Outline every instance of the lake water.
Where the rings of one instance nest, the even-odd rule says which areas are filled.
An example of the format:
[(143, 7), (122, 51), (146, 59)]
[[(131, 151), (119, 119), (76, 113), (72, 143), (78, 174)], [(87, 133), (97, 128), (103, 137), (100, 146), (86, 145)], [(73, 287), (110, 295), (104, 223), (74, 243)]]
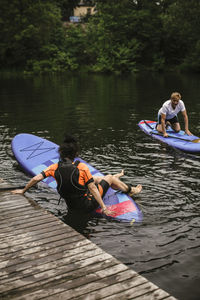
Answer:
[[(199, 175), (200, 165), (200, 156), (185, 154), (165, 146), (145, 135), (136, 124), (142, 119), (155, 120), (159, 109), (163, 102), (169, 98), (171, 92), (176, 91), (180, 92), (187, 108), (190, 124), (190, 131), (200, 137), (200, 76), (194, 75), (153, 74), (147, 73), (121, 77), (101, 75), (71, 74), (28, 78), (1, 76), (0, 83), (0, 102), (0, 132), (1, 146), (0, 151), (1, 177), (17, 185), (25, 184), (30, 178), (20, 170), (11, 151), (11, 140), (16, 134), (24, 132), (32, 133), (51, 140), (58, 144), (62, 142), (65, 133), (69, 132), (77, 136), (81, 143), (81, 157), (89, 162), (104, 173), (113, 173), (125, 170), (124, 181), (135, 185), (139, 183), (143, 184), (143, 192), (135, 199), (145, 215), (142, 223), (133, 225), (94, 218), (80, 228), (85, 235), (92, 241), (124, 263), (179, 299), (184, 300), (195, 300), (200, 299), (200, 199), (199, 193), (200, 179)], [(62, 219), (66, 213), (66, 208), (63, 201), (58, 205), (58, 195), (39, 184), (38, 188), (32, 188), (26, 195)]]

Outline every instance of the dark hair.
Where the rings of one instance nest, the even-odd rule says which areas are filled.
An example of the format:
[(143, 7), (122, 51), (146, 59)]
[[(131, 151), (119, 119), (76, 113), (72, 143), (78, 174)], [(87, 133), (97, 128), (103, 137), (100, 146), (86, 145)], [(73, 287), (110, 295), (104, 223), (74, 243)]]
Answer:
[(73, 137), (69, 135), (66, 135), (64, 139), (64, 143), (60, 145), (59, 150), (60, 157), (63, 161), (66, 158), (68, 158), (72, 160), (78, 155), (79, 150), (79, 146), (77, 140)]

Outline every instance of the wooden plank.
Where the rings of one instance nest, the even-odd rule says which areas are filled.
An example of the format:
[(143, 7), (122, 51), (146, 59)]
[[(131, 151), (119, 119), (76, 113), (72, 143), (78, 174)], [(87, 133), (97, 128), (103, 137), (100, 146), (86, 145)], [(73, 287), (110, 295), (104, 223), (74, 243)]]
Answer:
[[(26, 207), (30, 207), (30, 205), (31, 203), (33, 207), (38, 207), (37, 203), (34, 203), (33, 201), (26, 199), (29, 201), (25, 201), (26, 197), (25, 199), (23, 199), (24, 197), (20, 195), (14, 195), (10, 193), (4, 193), (3, 200), (1, 197), (0, 203), (1, 204), (0, 207), (2, 213), (6, 213), (8, 211), (6, 210), (11, 210), (11, 211), (16, 208), (17, 211), (20, 208)], [(2, 192), (0, 195), (1, 195), (2, 198)]]
[(69, 232), (67, 236), (66, 234), (64, 239), (54, 241), (53, 243), (51, 242), (44, 244), (41, 245), (43, 246), (37, 246), (25, 249), (23, 249), (19, 251), (10, 253), (10, 252), (0, 256), (0, 262), (2, 262), (9, 259), (11, 260), (28, 255), (30, 255), (34, 253), (38, 253), (43, 251), (48, 252), (53, 248), (60, 248), (63, 246), (67, 245), (71, 247), (74, 247), (74, 242), (78, 243), (77, 244), (82, 243), (86, 244), (89, 241), (83, 237), (79, 236), (76, 232), (72, 233), (73, 232)]
[(42, 259), (42, 262), (44, 262), (44, 258), (48, 257), (46, 258), (49, 260), (52, 255), (54, 259), (58, 258), (59, 255), (59, 258), (61, 254), (62, 258), (65, 257), (65, 251), (67, 251), (67, 255), (69, 256), (77, 253), (80, 253), (91, 250), (94, 250), (94, 248), (92, 244), (90, 243), (86, 243), (86, 245), (81, 246), (74, 248), (73, 246), (72, 250), (68, 244), (63, 246), (58, 249), (53, 248), (48, 250), (49, 251), (41, 251), (38, 253), (36, 253), (24, 256), (21, 256), (14, 259), (12, 257), (12, 261), (8, 260), (3, 260), (5, 261), (0, 262), (0, 269), (1, 269), (13, 266), (13, 265), (17, 267), (18, 264), (23, 264), (24, 266), (27, 261), (30, 265), (33, 260), (37, 264), (36, 260), (38, 260)]
[(99, 289), (87, 294), (85, 294), (79, 297), (80, 300), (89, 299), (89, 300), (100, 299), (107, 299), (111, 300), (120, 299), (133, 299), (140, 296), (140, 295), (150, 291), (154, 291), (158, 289), (158, 287), (149, 285), (149, 282), (144, 278), (140, 276), (136, 276), (138, 277), (131, 278), (125, 281), (115, 283), (104, 288)]
[[(50, 227), (52, 225), (49, 223), (59, 224), (57, 225), (61, 228), (66, 228), (63, 222), (59, 223), (57, 218), (56, 218), (50, 214), (44, 214), (41, 216), (36, 216), (35, 218), (31, 218), (25, 221), (12, 221), (6, 225), (4, 223), (3, 226), (1, 229), (1, 233), (6, 232), (5, 236), (10, 230), (10, 229), (14, 230), (25, 229), (27, 228), (27, 231), (30, 227), (31, 232), (34, 231), (34, 227), (40, 225), (44, 224), (44, 226), (45, 228), (48, 223)], [(53, 225), (52, 227), (49, 228), (53, 228)]]
[(22, 189), (25, 187), (23, 185), (19, 185), (19, 186), (7, 184), (2, 184), (2, 182), (0, 182), (0, 192), (6, 192), (16, 189)]
[[(2, 238), (16, 237), (14, 236), (18, 235), (17, 236), (26, 232), (30, 232), (30, 230), (37, 231), (44, 229), (42, 230), (46, 231), (44, 230), (49, 230), (49, 226), (54, 225), (55, 227), (60, 225), (55, 224), (54, 220), (50, 219), (48, 223), (47, 222), (40, 224), (32, 224), (28, 226), (30, 227), (21, 227), (21, 228), (16, 225), (18, 225), (16, 222), (13, 231), (11, 227), (8, 227), (6, 231), (4, 228), (3, 233), (1, 229), (0, 238), (4, 239)], [(26, 221), (29, 221), (29, 223), (31, 219), (30, 219)], [(41, 215), (40, 218), (42, 217)], [(6, 233), (6, 237), (5, 236)]]
[[(65, 232), (65, 233), (58, 235), (52, 235), (51, 237), (45, 238), (38, 240), (31, 241), (20, 245), (16, 245), (11, 247), (7, 246), (9, 247), (2, 249), (0, 249), (0, 255), (4, 255), (4, 254), (8, 253), (8, 251), (12, 253), (17, 251), (24, 250), (28, 248), (36, 247), (38, 246), (42, 246), (45, 244), (49, 243), (53, 243), (59, 240), (62, 240), (69, 237), (69, 234)], [(76, 234), (78, 235), (78, 233), (73, 233)], [(71, 233), (70, 234), (71, 236)]]
[(80, 251), (78, 254), (74, 253), (74, 255), (70, 253), (68, 256), (68, 253), (58, 252), (54, 255), (50, 255), (30, 261), (20, 262), (14, 265), (9, 266), (9, 265), (5, 267), (0, 270), (0, 275), (3, 275), (9, 273), (22, 271), (26, 269), (30, 269), (36, 267), (36, 266), (43, 270), (43, 265), (47, 265), (45, 264), (50, 263), (53, 265), (56, 264), (55, 267), (57, 267), (57, 260), (59, 264), (70, 262), (69, 261), (69, 256), (71, 260), (72, 261), (76, 263), (76, 256), (78, 260), (81, 260), (87, 257), (95, 256), (101, 253), (100, 249), (91, 249), (84, 253), (84, 249), (82, 253), (80, 249)]
[(17, 205), (17, 204), (11, 207), (5, 207), (5, 205), (3, 209), (1, 209), (1, 213), (4, 214), (4, 213), (8, 214), (11, 210), (11, 212), (13, 211), (17, 211), (15, 212), (19, 211), (19, 213), (21, 209), (27, 207), (29, 208), (29, 203), (25, 203), (21, 204)]
[(24, 187), (24, 185), (18, 185), (6, 182), (3, 178), (0, 178), (0, 191), (5, 191), (3, 192), (10, 190), (16, 189), (20, 189)]
[[(124, 282), (120, 285), (116, 284), (111, 286), (110, 287), (103, 290), (99, 290), (94, 293), (89, 295), (88, 299), (92, 300), (96, 298), (95, 294), (98, 292), (99, 297), (98, 299), (114, 300), (117, 299), (134, 299), (138, 297), (139, 297), (140, 300), (140, 297), (148, 292), (153, 292), (159, 289), (158, 288), (158, 287), (150, 285), (149, 286), (149, 282), (145, 281), (140, 283), (141, 284), (137, 284), (137, 281), (133, 281), (132, 279), (125, 282)], [(83, 299), (84, 296), (79, 299)], [(139, 278), (140, 277), (136, 278), (139, 279)], [(151, 299), (151, 298), (152, 297), (148, 298)]]
[[(18, 288), (17, 291), (12, 289), (9, 293), (10, 300), (11, 298), (12, 293), (14, 293), (15, 299), (18, 294), (22, 297), (22, 294), (29, 292), (42, 287), (43, 290), (44, 286), (44, 282), (48, 283), (48, 286), (52, 286), (56, 281), (56, 284), (62, 280), (64, 276), (64, 282), (66, 281), (66, 277), (70, 282), (74, 281), (74, 277), (87, 276), (88, 272), (90, 272), (90, 263), (91, 265), (91, 271), (94, 270), (98, 269), (97, 260), (97, 259), (92, 256), (91, 255), (90, 259), (85, 259), (85, 257), (82, 257), (82, 262), (76, 266), (76, 261), (72, 264), (69, 259), (69, 265), (64, 264), (60, 261), (60, 269), (57, 269), (53, 270), (50, 264), (49, 268), (49, 272), (41, 272), (34, 276), (33, 276), (31, 271), (31, 277), (23, 277), (22, 280), (22, 285), (27, 284), (31, 284), (22, 288), (22, 289)], [(98, 257), (98, 262), (99, 262), (103, 261), (103, 265), (98, 265), (101, 270), (102, 266), (105, 266), (113, 264), (112, 259), (109, 254), (105, 254), (103, 259), (101, 253)], [(62, 274), (63, 269), (67, 269), (63, 271), (68, 271), (68, 275), (64, 274), (55, 276), (55, 270), (59, 275), (59, 270)], [(28, 280), (33, 280), (33, 284)], [(79, 268), (83, 268), (80, 272)], [(76, 280), (76, 284), (78, 284), (79, 278), (77, 282)], [(106, 261), (106, 258), (109, 259), (109, 261)], [(84, 269), (83, 266), (87, 268), (88, 269)], [(29, 299), (29, 295), (27, 296), (28, 298), (26, 299)], [(20, 284), (18, 283), (14, 282), (16, 283), (14, 284)], [(70, 271), (71, 268), (71, 273)]]
[(85, 277), (89, 273), (97, 271), (103, 268), (112, 268), (116, 263), (111, 260), (106, 260), (102, 262), (98, 262), (94, 264), (90, 258), (90, 263), (88, 262), (87, 266), (83, 267), (78, 267), (74, 270), (74, 264), (70, 264), (58, 267), (58, 268), (49, 270), (32, 275), (25, 278), (20, 279), (16, 279), (7, 283), (2, 283), (0, 286), (0, 290), (2, 294), (10, 295), (14, 293), (16, 289), (21, 292), (26, 292), (35, 290), (39, 287), (44, 286), (51, 286), (56, 280), (56, 283), (68, 280), (72, 278), (80, 277)]
[(29, 300), (45, 298), (52, 300), (57, 298), (65, 300), (70, 299), (80, 299), (84, 300), (101, 299), (105, 299), (109, 300), (113, 299), (164, 300), (173, 300), (175, 299), (166, 292), (160, 289), (155, 285), (102, 250), (90, 241), (57, 218), (39, 207), (32, 201), (28, 201), (25, 197), (17, 195), (12, 195), (8, 193), (0, 193), (0, 236), (1, 240), (0, 247), (0, 299), (12, 299)]
[[(88, 272), (87, 268), (91, 267), (91, 269), (96, 267), (97, 261), (99, 265), (100, 264), (106, 265), (112, 263), (113, 265), (112, 259), (111, 259), (109, 254), (102, 255), (100, 254), (96, 256), (95, 257), (95, 261), (93, 256), (86, 255), (82, 258), (77, 256), (77, 260), (75, 261), (73, 257), (67, 261), (66, 260), (64, 265), (62, 260), (56, 262), (50, 263), (45, 263), (47, 264), (37, 266), (30, 269), (23, 270), (22, 272), (13, 274), (9, 274), (9, 278), (2, 280), (2, 283), (6, 283), (14, 281), (20, 279), (25, 282), (27, 278), (31, 277), (43, 279), (45, 279), (41, 277), (48, 275), (50, 278), (54, 271), (60, 271), (62, 274), (62, 271), (67, 272), (73, 272), (73, 271), (77, 272), (77, 269), (80, 275), (80, 270), (82, 270)], [(51, 281), (55, 282), (55, 278), (52, 277), (50, 281)], [(72, 273), (70, 273), (70, 279), (72, 279)], [(38, 286), (41, 288), (41, 285)], [(44, 278), (47, 279), (47, 277)], [(76, 267), (75, 265), (76, 262)]]
[[(0, 230), (1, 228), (1, 233), (7, 232), (6, 233), (6, 234), (15, 229), (19, 230), (20, 229), (27, 228), (42, 224), (51, 223), (55, 222), (48, 214), (45, 214), (33, 217), (32, 217), (27, 220), (23, 220), (23, 219), (15, 221), (9, 221), (1, 225)], [(23, 218), (23, 215), (20, 217)]]
[(23, 199), (19, 198), (21, 199), (17, 199), (19, 200), (17, 201), (16, 202), (14, 198), (13, 201), (6, 201), (8, 200), (4, 201), (0, 201), (0, 207), (2, 210), (3, 212), (4, 208), (11, 208), (17, 205), (23, 205), (25, 204)]
[[(13, 264), (17, 258), (18, 258), (19, 256), (22, 261), (22, 257), (25, 261), (25, 256), (28, 255), (29, 258), (32, 256), (30, 255), (35, 253), (38, 251), (31, 251), (33, 252), (31, 254), (29, 249), (28, 248), (28, 253), (29, 254), (24, 255), (23, 256), (22, 251), (18, 251), (17, 254), (15, 251), (14, 255), (6, 255), (6, 254), (2, 256), (0, 256), (0, 267), (3, 267), (1, 263), (2, 262), (6, 263), (5, 262), (12, 259)], [(63, 240), (65, 241), (64, 246), (69, 244), (70, 242), (71, 244), (71, 240), (70, 237), (73, 237), (73, 235), (70, 231), (69, 233), (69, 236), (67, 240)], [(48, 255), (54, 247), (54, 245), (53, 244), (49, 250), (48, 251)], [(45, 253), (47, 253), (47, 247), (45, 247)], [(60, 246), (60, 249), (62, 249), (62, 246)], [(74, 233), (75, 235), (76, 237), (76, 233)], [(80, 236), (79, 239), (80, 241)], [(33, 249), (32, 247), (31, 249)], [(41, 250), (40, 251), (41, 253)], [(11, 262), (10, 263), (11, 265)]]
[(18, 216), (28, 213), (34, 212), (36, 210), (35, 208), (31, 208), (31, 207), (27, 205), (28, 206), (24, 206), (19, 210), (14, 211), (16, 210), (14, 210), (10, 211), (8, 215), (8, 211), (4, 211), (3, 213), (1, 210), (0, 220), (3, 220), (11, 218), (14, 216)]
[[(62, 226), (57, 222), (55, 222), (55, 219), (49, 214), (42, 214), (44, 215), (35, 216), (37, 217), (33, 218), (32, 217), (27, 220), (15, 220), (2, 225), (1, 229), (1, 233), (7, 232), (6, 233), (5, 235), (14, 229), (14, 230), (18, 230), (27, 228), (28, 231), (28, 228), (33, 228), (36, 226), (44, 224), (44, 227), (49, 223), (59, 224), (60, 228)], [(23, 216), (22, 217), (23, 219)]]
[[(0, 221), (0, 225), (3, 226), (0, 228), (3, 228), (5, 223), (7, 225), (8, 223), (11, 224), (11, 222), (15, 222), (17, 223), (19, 221), (27, 222), (27, 220), (28, 220), (35, 217), (43, 216), (44, 214), (45, 213), (41, 210), (30, 210), (29, 208), (28, 212), (24, 213), (25, 214), (19, 214), (20, 215), (14, 214), (10, 215), (3, 219), (3, 217)], [(22, 215), (23, 215), (23, 219), (22, 216)]]
[[(22, 238), (20, 237), (15, 239), (11, 238), (5, 238), (3, 242), (0, 245), (0, 251), (4, 249), (7, 249), (5, 250), (6, 252), (8, 248), (18, 245), (26, 243), (33, 241), (37, 241), (37, 240), (50, 237), (53, 235), (58, 235), (63, 234), (67, 231), (66, 230), (65, 228), (61, 228), (54, 230), (52, 227), (52, 231), (48, 232), (42, 233), (38, 235), (35, 234), (34, 231), (31, 233), (31, 235), (28, 233), (23, 234)], [(41, 225), (41, 222), (40, 223)]]
[[(110, 300), (121, 299), (128, 299), (151, 300), (159, 300), (163, 299), (170, 300), (176, 300), (175, 298), (171, 296), (166, 292), (160, 289), (155, 285), (151, 283), (146, 279), (145, 280), (142, 276), (138, 276), (136, 280), (133, 281), (132, 279), (128, 280), (125, 282), (123, 282), (119, 285), (118, 283), (110, 286), (106, 288), (97, 290), (92, 293), (82, 295), (79, 299), (79, 300), (83, 300), (87, 299), (89, 300), (100, 299)], [(143, 278), (140, 282), (141, 277)], [(63, 299), (61, 298), (59, 297), (59, 299)]]
[[(77, 256), (76, 258), (70, 257), (69, 260), (65, 259), (66, 260), (61, 259), (56, 261), (44, 263), (42, 264), (31, 266), (27, 268), (23, 268), (20, 270), (15, 270), (15, 268), (12, 269), (14, 270), (2, 270), (0, 279), (2, 283), (5, 282), (11, 281), (15, 279), (20, 279), (18, 278), (26, 277), (30, 275), (32, 276), (35, 274), (40, 273), (47, 270), (51, 270), (55, 268), (59, 267), (63, 265), (63, 263), (67, 264), (76, 262), (76, 260), (78, 264), (78, 261), (83, 259), (81, 255), (80, 257)], [(76, 247), (78, 247), (84, 244), (82, 240), (77, 240), (76, 243)], [(91, 252), (88, 256), (90, 258), (91, 256)], [(84, 257), (85, 261), (87, 259), (86, 256)], [(75, 239), (76, 235), (72, 240)]]
[[(53, 284), (53, 283), (49, 286), (43, 286), (43, 288), (34, 292), (26, 294), (20, 298), (15, 298), (23, 300), (26, 299), (33, 300), (40, 299), (46, 297), (51, 300), (55, 299), (55, 297), (59, 297), (59, 299), (64, 299), (79, 298), (80, 295), (87, 294), (99, 288), (110, 286), (111, 282), (115, 282), (119, 278), (125, 278), (122, 280), (126, 280), (132, 276), (128, 270), (126, 270), (126, 266), (124, 266), (125, 271), (121, 266), (124, 264), (119, 264), (119, 265), (106, 269), (101, 270), (96, 272), (87, 274), (87, 276), (78, 277), (67, 281), (60, 284)], [(110, 276), (107, 276), (107, 271), (109, 271)]]
[(23, 206), (27, 208), (28, 206), (30, 210), (31, 208), (31, 207), (35, 209), (42, 209), (35, 201), (29, 198), (25, 197), (21, 195), (14, 195), (10, 193), (0, 193), (0, 202), (2, 205), (0, 208), (2, 212), (6, 213), (5, 209), (4, 208), (8, 205), (12, 204), (12, 206), (16, 206), (19, 201), (20, 204), (23, 203)]
[[(98, 299), (110, 300), (121, 299), (129, 299), (150, 300), (177, 300), (173, 297), (171, 295), (170, 297), (168, 293), (164, 292), (160, 289), (159, 288), (149, 284), (149, 282), (147, 282), (143, 284), (126, 290), (126, 289), (122, 291), (119, 293), (114, 292), (114, 294), (112, 293), (113, 289), (113, 286), (110, 287), (110, 293), (109, 291), (110, 296), (105, 297), (101, 297), (102, 295), (98, 297), (91, 295), (92, 294), (87, 295), (87, 299), (89, 300)], [(79, 298), (81, 299), (79, 300), (86, 299), (85, 295)], [(130, 284), (132, 283), (130, 280)], [(124, 286), (120, 287), (123, 288), (123, 287)]]

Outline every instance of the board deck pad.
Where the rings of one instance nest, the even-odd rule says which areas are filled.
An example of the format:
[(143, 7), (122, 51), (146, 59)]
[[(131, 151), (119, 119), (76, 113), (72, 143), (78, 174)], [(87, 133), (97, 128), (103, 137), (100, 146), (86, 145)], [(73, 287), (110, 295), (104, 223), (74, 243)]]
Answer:
[(158, 140), (172, 147), (188, 153), (200, 153), (200, 143), (192, 142), (193, 140), (197, 140), (200, 138), (199, 137), (192, 135), (193, 136), (186, 135), (184, 131), (181, 130), (181, 131), (177, 133), (169, 126), (166, 131), (168, 133), (169, 137), (166, 138), (160, 133), (156, 130), (156, 126), (157, 122), (148, 120), (141, 120), (138, 124), (138, 125), (142, 131), (149, 135), (153, 138)]
[[(59, 161), (58, 145), (46, 139), (36, 136), (32, 134), (23, 133), (15, 136), (12, 141), (11, 145), (13, 153), (16, 159), (25, 172), (32, 176), (36, 175), (40, 173), (49, 166)], [(142, 212), (138, 206), (132, 198), (128, 195), (122, 192), (117, 191), (109, 188), (106, 194), (103, 199), (106, 206), (115, 213), (112, 217), (114, 219), (126, 222), (141, 222), (143, 218)], [(86, 164), (89, 168), (92, 175), (103, 176), (103, 174), (79, 157), (75, 159)], [(50, 188), (56, 189), (57, 185), (56, 180), (52, 177), (48, 177), (43, 180)], [(101, 210), (99, 207), (96, 211), (97, 214), (101, 214)]]

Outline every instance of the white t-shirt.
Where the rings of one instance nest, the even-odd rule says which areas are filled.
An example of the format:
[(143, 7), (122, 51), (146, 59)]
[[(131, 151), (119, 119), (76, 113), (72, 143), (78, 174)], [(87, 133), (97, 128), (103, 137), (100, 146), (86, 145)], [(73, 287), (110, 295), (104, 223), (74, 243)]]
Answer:
[(181, 110), (182, 113), (185, 109), (185, 106), (183, 101), (181, 100), (180, 99), (177, 105), (174, 110), (171, 104), (171, 100), (166, 100), (168, 101), (164, 102), (163, 106), (161, 108), (158, 113), (160, 116), (160, 114), (164, 114), (166, 115), (166, 119), (171, 119), (177, 115)]

